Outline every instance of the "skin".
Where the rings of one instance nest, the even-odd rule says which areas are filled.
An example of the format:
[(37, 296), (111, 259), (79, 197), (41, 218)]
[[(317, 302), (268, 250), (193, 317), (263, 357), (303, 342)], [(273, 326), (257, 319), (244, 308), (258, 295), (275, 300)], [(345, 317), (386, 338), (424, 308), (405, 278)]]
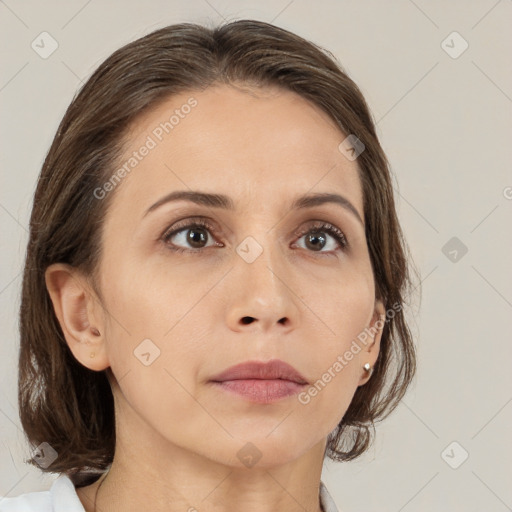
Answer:
[[(98, 493), (96, 510), (131, 512), (143, 508), (154, 511), (209, 511), (320, 511), (318, 491), (327, 437), (343, 417), (356, 390), (370, 378), (363, 365), (377, 360), (382, 330), (305, 406), (295, 395), (270, 404), (256, 404), (213, 387), (208, 379), (230, 366), (248, 360), (282, 359), (296, 368), (311, 384), (319, 380), (364, 328), (373, 326), (385, 310), (376, 297), (364, 227), (352, 213), (333, 203), (302, 210), (290, 210), (291, 199), (304, 193), (335, 192), (350, 200), (364, 222), (362, 190), (355, 161), (348, 160), (337, 148), (345, 136), (326, 114), (300, 96), (289, 91), (217, 85), (207, 89), (175, 95), (137, 119), (129, 133), (126, 158), (143, 145), (151, 131), (192, 96), (199, 103), (118, 185), (103, 227), (98, 297), (89, 280), (75, 269), (61, 263), (50, 266), (45, 274), (47, 286), (70, 350), (79, 362), (94, 371), (112, 369), (111, 383), (115, 401), (117, 446), (113, 464)], [(171, 191), (189, 189), (229, 195), (237, 207), (232, 212), (182, 201), (165, 204), (142, 218), (149, 206)], [(160, 238), (168, 228), (195, 215), (208, 219), (213, 226), (201, 248), (187, 242), (188, 228), (166, 243)], [(333, 236), (324, 230), (325, 246), (315, 249), (305, 236), (294, 234), (317, 219), (332, 223), (344, 233), (351, 247), (344, 251)], [(160, 349), (160, 356), (146, 367), (133, 353), (137, 346), (147, 337)], [(251, 264), (238, 255), (236, 247), (250, 235), (264, 250)], [(253, 467), (244, 466), (236, 453), (250, 441), (262, 455)], [(87, 512), (91, 511), (98, 482), (76, 491)], [(168, 249), (171, 243), (197, 253), (178, 253)], [(252, 316), (252, 324), (241, 321)]]

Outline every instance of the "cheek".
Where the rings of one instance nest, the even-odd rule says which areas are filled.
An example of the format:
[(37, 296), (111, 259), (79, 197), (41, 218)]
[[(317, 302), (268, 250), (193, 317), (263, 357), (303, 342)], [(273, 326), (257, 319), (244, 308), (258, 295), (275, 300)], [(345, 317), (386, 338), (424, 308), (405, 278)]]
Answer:
[(315, 414), (329, 422), (332, 430), (342, 418), (348, 407), (358, 386), (364, 362), (364, 340), (368, 339), (364, 329), (368, 327), (373, 312), (374, 298), (373, 280), (368, 278), (366, 273), (353, 271), (345, 273), (339, 282), (322, 288), (316, 295), (313, 288), (307, 295), (310, 307), (319, 316), (313, 323), (319, 329), (309, 335), (314, 341), (315, 351), (310, 351), (309, 358), (311, 368), (316, 368), (315, 381), (299, 398), (306, 408), (310, 407), (315, 409)]
[(304, 308), (304, 311), (312, 321), (315, 328), (316, 346), (318, 350), (315, 354), (318, 368), (329, 368), (337, 358), (351, 348), (352, 342), (360, 336), (370, 324), (373, 313), (375, 299), (374, 294), (373, 279), (364, 272), (355, 270), (341, 273), (339, 279), (332, 279), (320, 287), (305, 285), (310, 288), (304, 291), (304, 301), (308, 308)]
[(120, 255), (117, 265), (106, 263), (104, 269), (104, 283), (106, 307), (111, 323), (135, 344), (136, 340), (147, 338), (158, 340), (165, 339), (175, 326), (191, 309), (201, 293), (206, 293), (207, 287), (202, 279), (192, 279), (177, 268), (172, 268), (169, 263), (165, 266), (140, 258), (136, 260)]
[(205, 345), (205, 325), (209, 325), (204, 316), (206, 306), (211, 317), (214, 305), (207, 296), (214, 283), (211, 278), (199, 279), (184, 274), (179, 268), (165, 269), (160, 265), (147, 264), (142, 260), (133, 263), (126, 257), (118, 266), (110, 265), (110, 272), (104, 272), (105, 308), (108, 319), (107, 340), (109, 361), (113, 372), (118, 380), (130, 375), (129, 380), (137, 383), (133, 388), (127, 389), (126, 393), (151, 393), (151, 400), (158, 396), (162, 388), (175, 391), (172, 400), (180, 400), (178, 381), (192, 392), (197, 378), (197, 366), (204, 357)]
[(324, 426), (328, 424), (328, 432), (335, 428), (347, 410), (357, 388), (361, 372), (355, 356), (350, 362), (345, 359), (343, 350), (329, 354), (325, 353), (323, 368), (307, 388), (298, 396), (298, 400), (309, 413), (308, 417), (314, 422), (317, 417)]

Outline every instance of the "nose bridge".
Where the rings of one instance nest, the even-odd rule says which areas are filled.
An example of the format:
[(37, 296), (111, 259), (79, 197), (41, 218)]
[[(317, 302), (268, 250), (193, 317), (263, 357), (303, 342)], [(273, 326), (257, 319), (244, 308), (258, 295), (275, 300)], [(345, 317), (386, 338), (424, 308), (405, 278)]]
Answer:
[(265, 232), (263, 228), (252, 235), (247, 235), (236, 248), (237, 256), (234, 272), (235, 286), (231, 314), (231, 321), (245, 323), (248, 316), (262, 323), (265, 329), (269, 328), (276, 323), (286, 321), (286, 323), (295, 318), (297, 311), (292, 284), (288, 282), (290, 275), (284, 255), (273, 230)]
[(277, 298), (281, 296), (283, 292), (282, 288), (283, 286), (282, 280), (285, 276), (286, 272), (281, 249), (278, 244), (273, 230), (266, 232), (262, 230), (253, 236), (249, 235), (241, 242), (237, 248), (237, 252), (242, 261), (240, 262), (241, 270), (248, 278), (253, 290), (265, 294), (269, 294), (268, 300)]

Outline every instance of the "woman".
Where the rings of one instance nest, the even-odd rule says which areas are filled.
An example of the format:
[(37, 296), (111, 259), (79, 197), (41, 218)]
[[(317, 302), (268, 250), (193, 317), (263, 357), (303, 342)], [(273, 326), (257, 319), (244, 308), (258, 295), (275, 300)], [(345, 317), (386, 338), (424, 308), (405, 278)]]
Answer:
[(68, 108), (44, 163), (34, 198), (20, 312), (19, 408), (21, 422), (33, 451), (30, 463), (59, 476), (50, 490), (0, 499), (0, 511), (121, 511), (228, 510), (333, 511), (337, 508), (320, 478), (325, 455), (335, 461), (354, 460), (370, 446), (374, 422), (385, 417), (401, 400), (415, 372), (414, 347), (401, 304), (410, 281), (406, 246), (397, 218), (388, 163), (377, 138), (369, 110), (357, 86), (327, 52), (292, 33), (263, 22), (242, 20), (211, 29), (189, 23), (162, 28), (117, 50), (94, 73)]

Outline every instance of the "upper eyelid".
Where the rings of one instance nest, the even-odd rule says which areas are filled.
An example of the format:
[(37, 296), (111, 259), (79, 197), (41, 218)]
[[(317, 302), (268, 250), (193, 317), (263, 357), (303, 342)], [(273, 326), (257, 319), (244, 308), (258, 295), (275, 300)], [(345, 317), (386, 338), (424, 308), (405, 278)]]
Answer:
[[(286, 220), (287, 217), (295, 218), (296, 214), (299, 218), (299, 224), (303, 224), (309, 221), (320, 221), (329, 223), (341, 230), (346, 237), (360, 239), (365, 232), (364, 225), (355, 222), (355, 217), (350, 215), (344, 210), (335, 208), (331, 205), (325, 204), (315, 206), (287, 213), (267, 230), (267, 233), (273, 230), (278, 229), (280, 224), (287, 223), (295, 223), (295, 221)], [(226, 238), (235, 239), (234, 231), (224, 217), (223, 212), (214, 212), (210, 210), (211, 216), (204, 212), (188, 205), (185, 207), (180, 207), (174, 210), (174, 214), (182, 214), (172, 223), (174, 224), (191, 219), (203, 219), (212, 224), (215, 229)], [(291, 232), (295, 233), (297, 228), (292, 228)], [(287, 230), (287, 237), (291, 231)], [(167, 223), (168, 228), (165, 232), (171, 228)], [(172, 211), (167, 213), (172, 216)]]
[[(162, 234), (162, 237), (175, 233), (188, 228), (192, 226), (196, 223), (200, 224), (204, 223), (206, 228), (215, 230), (219, 231), (216, 227), (217, 223), (209, 219), (198, 216), (191, 216), (183, 219), (178, 220), (174, 222), (166, 228)], [(222, 233), (223, 231), (221, 228), (220, 230)]]
[[(191, 215), (177, 220), (165, 228), (163, 235), (170, 232), (183, 229), (188, 227), (196, 222), (205, 224), (210, 228), (223, 232), (225, 224), (199, 215)], [(301, 222), (300, 225), (305, 225), (315, 223), (330, 224), (334, 227), (345, 233), (345, 229), (338, 226), (336, 221), (332, 221), (319, 218), (314, 218)], [(295, 228), (293, 231), (294, 233), (301, 230), (301, 228)], [(233, 233), (232, 229), (228, 228), (229, 233)], [(276, 226), (274, 225), (269, 231), (273, 230)], [(218, 226), (222, 226), (219, 230)]]

